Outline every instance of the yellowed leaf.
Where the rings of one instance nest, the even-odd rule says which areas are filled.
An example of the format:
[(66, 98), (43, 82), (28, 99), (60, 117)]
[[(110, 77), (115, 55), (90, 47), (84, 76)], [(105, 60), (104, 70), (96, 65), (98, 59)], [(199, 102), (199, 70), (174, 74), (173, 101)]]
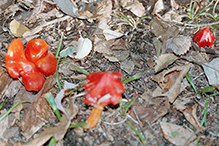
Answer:
[(11, 21), (10, 26), (10, 30), (12, 34), (16, 37), (22, 37), (22, 35), (26, 32), (30, 31), (28, 28), (14, 19), (14, 20)]

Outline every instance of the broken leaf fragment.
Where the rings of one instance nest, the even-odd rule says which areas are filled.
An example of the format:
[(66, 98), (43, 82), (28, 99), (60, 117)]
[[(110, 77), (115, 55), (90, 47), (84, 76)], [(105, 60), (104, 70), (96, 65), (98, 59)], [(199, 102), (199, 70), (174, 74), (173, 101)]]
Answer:
[(191, 45), (192, 38), (188, 36), (178, 35), (173, 38), (168, 39), (166, 42), (166, 50), (172, 50), (175, 54), (179, 55), (183, 55), (184, 54), (190, 49)]
[(14, 19), (14, 20), (11, 21), (10, 26), (10, 30), (12, 34), (16, 37), (22, 37), (22, 35), (26, 32), (30, 31), (27, 27), (22, 24)]
[(158, 72), (167, 67), (171, 64), (176, 60), (180, 58), (178, 57), (172, 53), (168, 53), (170, 54), (163, 54), (159, 56), (155, 62), (156, 62), (155, 71), (155, 73)]
[(170, 142), (175, 145), (178, 146), (186, 146), (184, 145), (191, 146), (195, 146), (196, 144), (195, 138), (196, 140), (197, 138), (197, 137), (193, 131), (187, 128), (187, 129), (181, 126), (170, 123), (160, 122), (160, 125), (165, 138)]
[(180, 88), (182, 87), (181, 83), (184, 77), (189, 70), (191, 65), (192, 64), (189, 64), (181, 66), (176, 66), (168, 70), (166, 70), (153, 77), (152, 76), (152, 80), (156, 81), (158, 83), (160, 88), (162, 89), (162, 93), (166, 94), (166, 95), (168, 98), (169, 102), (173, 103), (177, 96), (178, 96), (182, 89)]
[(204, 71), (208, 79), (210, 85), (211, 85), (217, 88), (218, 90), (219, 88), (219, 72), (218, 68), (219, 64), (219, 58), (217, 58), (208, 63), (203, 63), (202, 66), (204, 69)]

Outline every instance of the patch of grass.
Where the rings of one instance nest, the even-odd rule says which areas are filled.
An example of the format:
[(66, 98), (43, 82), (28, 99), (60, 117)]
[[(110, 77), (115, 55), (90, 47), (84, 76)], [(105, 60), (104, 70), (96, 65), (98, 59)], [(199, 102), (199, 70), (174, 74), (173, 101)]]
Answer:
[[(196, 87), (188, 73), (187, 72), (186, 77), (187, 79), (194, 90), (196, 94), (202, 94), (206, 97), (205, 102), (204, 112), (201, 124), (201, 126), (205, 125), (203, 126), (207, 127), (207, 119), (208, 103), (209, 97), (210, 97), (214, 96), (219, 95), (219, 91), (218, 93), (217, 90), (215, 87), (211, 86), (209, 86), (201, 90), (197, 91)], [(200, 139), (200, 137), (198, 137), (197, 140), (197, 146), (199, 145), (198, 143)], [(206, 94), (209, 93), (213, 93), (209, 95)]]
[(128, 104), (124, 103), (121, 99), (119, 104), (120, 106), (120, 114), (123, 116), (125, 116), (128, 110), (131, 106), (134, 101), (134, 98), (132, 98), (130, 102)]
[(189, 8), (184, 7), (188, 13), (188, 14), (181, 15), (181, 17), (185, 17), (190, 19), (191, 21), (190, 23), (197, 19), (198, 17), (206, 15), (208, 13), (201, 13), (204, 11), (208, 8), (209, 8), (209, 6), (215, 1), (213, 0), (205, 7), (201, 10), (199, 12), (198, 9), (199, 9), (196, 3), (196, 1), (191, 0), (190, 3)]
[(137, 28), (137, 24), (142, 20), (149, 17), (150, 16), (145, 16), (140, 18), (136, 21), (135, 22), (134, 18), (125, 16), (126, 15), (118, 14), (118, 16), (122, 18), (127, 20), (130, 26), (131, 25), (135, 30)]
[(139, 131), (129, 122), (127, 120), (126, 122), (135, 132), (136, 133), (143, 144), (146, 144), (146, 141)]
[(16, 104), (12, 107), (1, 117), (0, 118), (0, 122), (2, 120), (7, 116), (8, 116), (11, 111), (19, 105), (27, 101), (22, 101)]

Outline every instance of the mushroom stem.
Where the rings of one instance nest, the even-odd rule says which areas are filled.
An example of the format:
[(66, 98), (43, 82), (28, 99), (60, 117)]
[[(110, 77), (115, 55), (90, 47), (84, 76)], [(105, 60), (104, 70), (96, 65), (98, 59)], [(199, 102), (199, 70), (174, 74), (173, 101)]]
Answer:
[(99, 119), (101, 114), (104, 107), (104, 105), (96, 105), (98, 106), (94, 106), (90, 114), (86, 120), (87, 125), (84, 127), (87, 129), (94, 128), (96, 125)]

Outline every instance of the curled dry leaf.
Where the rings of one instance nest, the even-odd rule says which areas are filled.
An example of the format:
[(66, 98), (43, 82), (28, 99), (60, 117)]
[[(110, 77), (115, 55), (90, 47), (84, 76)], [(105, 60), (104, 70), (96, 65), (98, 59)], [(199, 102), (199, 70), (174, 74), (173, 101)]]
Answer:
[(219, 64), (219, 58), (217, 58), (211, 61), (212, 62), (202, 64), (202, 66), (204, 69), (204, 71), (208, 79), (210, 85), (211, 85), (217, 88), (218, 90), (219, 88), (219, 72), (218, 68)]
[(170, 142), (175, 145), (178, 146), (194, 146), (196, 145), (196, 141), (194, 141), (198, 138), (197, 137), (193, 131), (189, 129), (186, 129), (181, 126), (180, 126), (173, 124), (170, 123), (160, 122), (160, 125), (165, 138)]
[(152, 77), (152, 80), (156, 81), (159, 85), (162, 90), (162, 93), (165, 93), (168, 98), (169, 102), (173, 103), (174, 101), (181, 91), (181, 83), (184, 77), (189, 70), (191, 65), (192, 64), (189, 64), (181, 66), (176, 66), (168, 70), (164, 71), (160, 73), (154, 77)]
[(10, 30), (12, 34), (16, 37), (22, 37), (22, 35), (26, 32), (30, 31), (28, 28), (14, 19), (14, 20), (11, 21), (10, 26)]
[(77, 52), (75, 56), (75, 59), (82, 59), (87, 56), (90, 52), (92, 48), (92, 43), (90, 39), (86, 38), (85, 39), (81, 37), (82, 38), (79, 38), (78, 42), (78, 46), (76, 50), (77, 50)]
[(176, 109), (181, 111), (184, 115), (187, 121), (191, 123), (194, 127), (200, 131), (203, 131), (203, 129), (200, 124), (197, 117), (196, 112), (197, 108), (197, 104), (196, 104), (193, 106), (189, 108), (185, 106), (182, 102), (177, 100), (177, 101), (174, 102), (174, 106)]
[(172, 53), (168, 53), (170, 54), (163, 54), (159, 56), (155, 62), (156, 62), (155, 71), (155, 73), (158, 72), (167, 67), (171, 64), (176, 60), (180, 58), (178, 57)]
[(191, 45), (192, 38), (189, 36), (178, 35), (173, 38), (168, 39), (166, 42), (166, 50), (172, 50), (175, 54), (180, 55), (184, 54), (190, 49)]

